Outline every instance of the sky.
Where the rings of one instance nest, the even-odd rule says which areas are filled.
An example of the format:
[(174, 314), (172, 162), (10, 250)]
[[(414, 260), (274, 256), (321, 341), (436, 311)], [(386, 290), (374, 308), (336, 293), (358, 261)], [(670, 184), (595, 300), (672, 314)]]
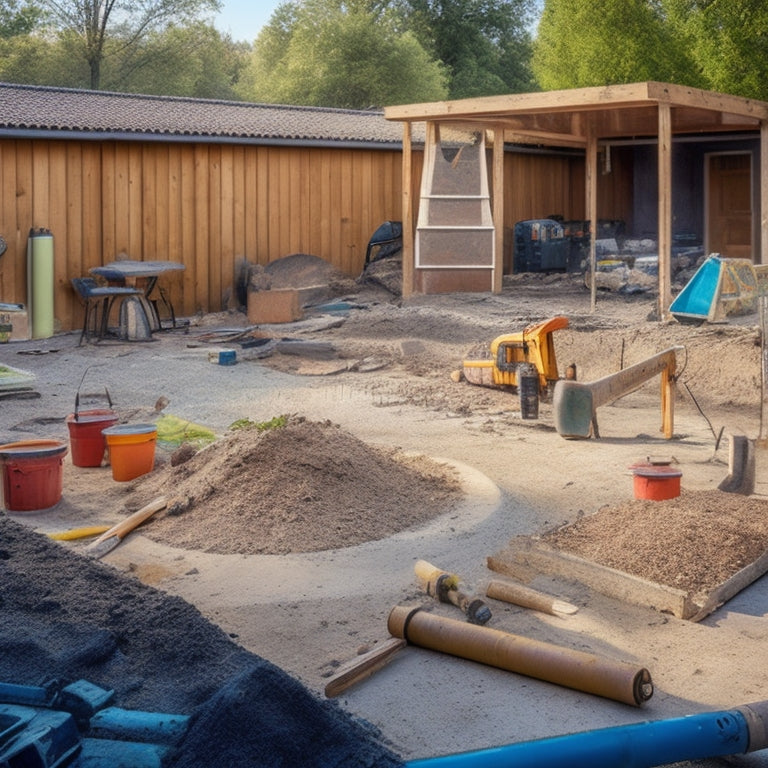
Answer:
[(230, 34), (234, 40), (239, 41), (253, 42), (260, 30), (269, 20), (276, 7), (280, 4), (281, 0), (229, 0), (222, 0), (222, 11), (214, 18), (214, 24), (221, 32)]

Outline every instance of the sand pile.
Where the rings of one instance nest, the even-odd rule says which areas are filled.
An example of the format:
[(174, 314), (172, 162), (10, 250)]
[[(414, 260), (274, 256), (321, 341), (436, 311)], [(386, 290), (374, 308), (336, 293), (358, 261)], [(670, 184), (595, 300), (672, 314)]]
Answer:
[(176, 466), (169, 463), (136, 484), (137, 505), (164, 494), (169, 500), (168, 510), (155, 516), (142, 530), (142, 534), (167, 545), (219, 554), (281, 554), (319, 551), (347, 547), (382, 538), (421, 525), (449, 511), (462, 494), (455, 471), (428, 458), (370, 446), (329, 422), (318, 423), (292, 416), (266, 428), (254, 424), (233, 431)]

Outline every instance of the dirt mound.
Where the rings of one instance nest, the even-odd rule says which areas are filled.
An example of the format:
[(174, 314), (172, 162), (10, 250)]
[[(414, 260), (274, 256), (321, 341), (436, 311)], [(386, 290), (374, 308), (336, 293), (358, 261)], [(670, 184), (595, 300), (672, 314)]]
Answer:
[(371, 447), (332, 424), (289, 418), (284, 425), (266, 429), (254, 424), (232, 432), (175, 467), (169, 463), (136, 486), (142, 504), (159, 495), (167, 495), (171, 503), (167, 512), (156, 517), (142, 532), (152, 539), (173, 546), (224, 554), (280, 554), (317, 551), (347, 547), (382, 538), (422, 524), (449, 511), (462, 494), (454, 470), (422, 456), (407, 456), (399, 452)]
[(108, 566), (74, 553), (6, 517), (0, 516), (0, 647), (0, 681), (35, 686), (54, 681), (61, 685), (81, 678), (115, 692), (115, 705), (129, 709), (192, 715), (185, 741), (163, 764), (169, 766), (225, 768), (235, 765), (283, 766), (300, 764), (311, 748), (317, 765), (394, 767), (402, 762), (379, 743), (379, 735), (370, 725), (348, 715), (331, 702), (319, 700), (294, 679), (269, 662), (240, 648), (227, 634), (210, 623), (191, 604), (124, 577)]

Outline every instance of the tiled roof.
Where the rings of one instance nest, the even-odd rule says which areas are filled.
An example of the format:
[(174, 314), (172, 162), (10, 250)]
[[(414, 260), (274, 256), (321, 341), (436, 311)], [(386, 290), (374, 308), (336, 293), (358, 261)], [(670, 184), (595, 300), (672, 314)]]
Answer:
[(264, 104), (128, 94), (0, 83), (0, 135), (37, 133), (50, 134), (98, 134), (128, 138), (164, 137), (170, 140), (220, 140), (254, 142), (326, 143), (400, 145), (402, 141), (402, 124), (384, 120), (383, 112)]

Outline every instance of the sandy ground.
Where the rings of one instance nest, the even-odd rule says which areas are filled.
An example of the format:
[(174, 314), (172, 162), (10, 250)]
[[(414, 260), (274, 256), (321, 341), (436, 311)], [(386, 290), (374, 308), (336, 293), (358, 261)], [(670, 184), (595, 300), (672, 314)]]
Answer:
[[(258, 329), (261, 334), (333, 345), (331, 359), (278, 353), (262, 358), (230, 339), (247, 324), (241, 312), (194, 320), (188, 331), (163, 332), (147, 343), (111, 342), (78, 346), (78, 333), (0, 347), (0, 361), (36, 373), (39, 398), (5, 400), (2, 404), (3, 437), (8, 441), (40, 437), (66, 437), (65, 416), (72, 411), (76, 392), (98, 393), (106, 387), (125, 420), (151, 419), (157, 398), (169, 398), (166, 411), (224, 434), (235, 420), (265, 421), (283, 413), (334, 424), (369, 445), (425, 456), (452, 468), (462, 480), (466, 500), (431, 520), (383, 539), (318, 551), (276, 555), (218, 554), (169, 546), (136, 531), (102, 561), (127, 577), (186, 600), (245, 649), (278, 665), (319, 697), (337, 666), (388, 637), (387, 618), (393, 606), (428, 602), (414, 577), (414, 563), (421, 558), (460, 575), (479, 590), (490, 576), (485, 560), (517, 535), (533, 536), (633, 496), (629, 465), (650, 455), (671, 455), (682, 470), (684, 489), (715, 490), (727, 475), (729, 435), (758, 436), (760, 428), (760, 335), (756, 315), (700, 327), (654, 321), (655, 296), (600, 294), (596, 312), (590, 312), (588, 292), (575, 279), (508, 281), (502, 294), (418, 297), (402, 302), (383, 291), (360, 289), (345, 296), (355, 306), (346, 318), (313, 313), (291, 326)], [(395, 753), (407, 760), (616, 725), (732, 707), (766, 698), (768, 675), (764, 668), (768, 607), (765, 579), (759, 580), (697, 624), (600, 595), (576, 581), (538, 575), (530, 584), (580, 607), (572, 616), (553, 616), (493, 601), (492, 627), (648, 668), (656, 685), (652, 700), (639, 708), (411, 646), (400, 652), (385, 668), (336, 699), (344, 710), (376, 726)], [(564, 440), (554, 430), (551, 403), (541, 402), (538, 420), (522, 419), (516, 394), (451, 380), (464, 358), (477, 356), (497, 335), (519, 331), (529, 324), (562, 313), (571, 323), (554, 337), (559, 367), (576, 362), (580, 381), (592, 381), (676, 344), (684, 346), (672, 441), (663, 439), (657, 380), (598, 412), (600, 439)], [(107, 467), (87, 469), (72, 466), (69, 456), (65, 463), (62, 501), (51, 511), (8, 515), (41, 533), (119, 520), (142, 499), (141, 480), (117, 484)], [(235, 366), (211, 365), (208, 352), (223, 347), (239, 349)], [(462, 618), (453, 605), (433, 605), (439, 616)], [(751, 765), (768, 765), (768, 756), (758, 753), (738, 760)], [(258, 483), (258, 464), (248, 469)], [(82, 541), (65, 545), (79, 552)], [(170, 458), (159, 450), (158, 465)], [(717, 765), (715, 759), (690, 764)]]

